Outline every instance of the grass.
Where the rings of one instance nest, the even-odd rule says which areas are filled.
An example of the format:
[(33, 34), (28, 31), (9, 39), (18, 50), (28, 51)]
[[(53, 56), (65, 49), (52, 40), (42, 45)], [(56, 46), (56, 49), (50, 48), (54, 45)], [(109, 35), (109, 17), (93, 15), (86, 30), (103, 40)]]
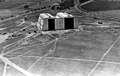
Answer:
[[(79, 60), (89, 59), (94, 61), (98, 61), (101, 57), (115, 40), (116, 40), (117, 36), (118, 35), (114, 36), (110, 33), (106, 32), (99, 32), (95, 31), (91, 32), (78, 32), (74, 34), (72, 34), (65, 40), (64, 41), (63, 36), (56, 44), (57, 48), (54, 50), (56, 51), (47, 57), (43, 58), (40, 57), (45, 57), (42, 55), (44, 55), (49, 52), (50, 49), (53, 49), (54, 45), (54, 41), (50, 44), (46, 45), (47, 43), (43, 45), (40, 45), (41, 42), (39, 40), (45, 39), (48, 41), (52, 41), (53, 39), (51, 36), (46, 34), (44, 35), (37, 36), (37, 37), (33, 39), (33, 38), (28, 39), (30, 46), (25, 45), (21, 45), (22, 42), (18, 44), (16, 43), (12, 45), (4, 51), (7, 52), (11, 52), (4, 56), (9, 58), (13, 57), (13, 59), (10, 59), (11, 61), (22, 68), (26, 69), (25, 70), (31, 67), (30, 72), (31, 71), (36, 73), (33, 74), (35, 74), (42, 69), (42, 72), (49, 74), (51, 70), (51, 72), (52, 76), (58, 72), (63, 72), (75, 76), (75, 75), (70, 73), (75, 73), (79, 71), (79, 73), (82, 72), (87, 72), (86, 69), (86, 68), (91, 69), (93, 68), (96, 63), (97, 62), (87, 61), (81, 61)], [(19, 36), (14, 39), (10, 39), (5, 43), (1, 44), (2, 47), (12, 43), (21, 39), (25, 37), (26, 36), (22, 35), (20, 36)], [(40, 12), (36, 12), (38, 13), (33, 13), (28, 15), (28, 16), (33, 17), (37, 14), (39, 15)], [(39, 62), (37, 63), (32, 67), (31, 66), (36, 60), (37, 59), (38, 59), (41, 58)], [(11, 73), (15, 76), (15, 72), (9, 72)], [(18, 50), (10, 51), (17, 48), (18, 49)], [(12, 23), (10, 22), (12, 21), (8, 21), (8, 24)], [(23, 49), (19, 49), (18, 48), (23, 47), (24, 47)], [(119, 49), (119, 43), (117, 48), (118, 49)], [(21, 57), (17, 57), (20, 55), (21, 55)], [(76, 75), (77, 75), (81, 75), (77, 73)], [(46, 10), (47, 13), (49, 11), (47, 10)], [(84, 71), (82, 71), (83, 69), (84, 67)], [(44, 12), (46, 12), (45, 11), (41, 11)], [(17, 19), (13, 20), (16, 21), (16, 20)], [(55, 73), (52, 72), (55, 71)], [(49, 58), (52, 57), (54, 58)], [(116, 51), (118, 52), (120, 51)], [(4, 23), (5, 25), (5, 22)], [(36, 45), (37, 44), (39, 45)], [(32, 57), (29, 57), (30, 56)]]
[(115, 40), (117, 38), (108, 33), (104, 33), (96, 32), (97, 31), (90, 33), (85, 32), (87, 33), (78, 33), (78, 37), (77, 34), (69, 37), (68, 39), (64, 40), (61, 41), (61, 39), (57, 44), (57, 48), (54, 54), (55, 58), (56, 57), (71, 58), (76, 57), (76, 56), (81, 59), (86, 59), (99, 60), (106, 51)]
[(117, 1), (94, 1), (90, 3), (83, 6), (81, 7), (84, 9), (88, 11), (99, 11), (112, 10), (116, 10), (120, 9), (120, 1), (118, 1), (118, 5), (117, 6)]
[(56, 11), (49, 9), (51, 8), (47, 8), (45, 9), (44, 9), (41, 11), (34, 12), (27, 15), (29, 17), (27, 17), (29, 21), (36, 22), (38, 21), (39, 14), (42, 13), (49, 13), (53, 15), (55, 15), (60, 11)]
[(11, 9), (19, 6), (24, 4), (26, 3), (18, 2), (20, 3), (14, 2), (5, 2), (0, 4), (0, 9)]

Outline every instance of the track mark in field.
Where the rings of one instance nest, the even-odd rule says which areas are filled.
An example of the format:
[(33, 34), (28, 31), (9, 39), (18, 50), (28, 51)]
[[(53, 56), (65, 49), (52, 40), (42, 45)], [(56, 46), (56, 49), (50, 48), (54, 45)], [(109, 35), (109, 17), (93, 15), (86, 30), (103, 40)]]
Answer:
[(104, 54), (99, 61), (95, 66), (90, 72), (88, 75), (88, 76), (92, 76), (92, 75), (95, 71), (97, 68), (101, 63), (105, 57), (110, 51), (118, 41), (120, 39), (120, 35), (116, 40), (110, 47)]
[[(0, 59), (5, 63), (13, 67), (24, 74), (24, 75), (28, 76), (32, 76), (34, 75), (29, 72), (20, 67), (14, 63), (12, 62), (8, 59), (2, 56), (0, 56)], [(4, 69), (4, 72), (6, 72), (6, 69)], [(6, 65), (5, 66), (6, 68)]]
[[(49, 52), (42, 57), (40, 57), (31, 65), (32, 66), (27, 69), (29, 70), (38, 62), (49, 55), (55, 52), (56, 49), (56, 45), (58, 41), (58, 39), (55, 39), (57, 40), (53, 40), (55, 41), (53, 49), (50, 49)], [(49, 42), (49, 44), (50, 44), (50, 43)]]
[(6, 76), (7, 64), (6, 62), (5, 64), (3, 74), (3, 76)]

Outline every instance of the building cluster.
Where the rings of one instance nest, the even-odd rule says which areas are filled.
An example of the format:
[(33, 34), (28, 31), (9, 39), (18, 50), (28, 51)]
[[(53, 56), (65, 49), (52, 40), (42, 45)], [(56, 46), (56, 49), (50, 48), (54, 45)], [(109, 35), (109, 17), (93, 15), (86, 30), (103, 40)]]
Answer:
[(45, 30), (43, 31), (48, 31), (61, 30), (74, 29), (78, 28), (79, 23), (78, 22), (78, 17), (76, 17), (70, 14), (63, 12), (59, 12), (59, 14), (58, 12), (56, 16), (54, 16), (48, 13), (41, 13), (39, 16), (37, 25), (39, 28), (40, 29)]

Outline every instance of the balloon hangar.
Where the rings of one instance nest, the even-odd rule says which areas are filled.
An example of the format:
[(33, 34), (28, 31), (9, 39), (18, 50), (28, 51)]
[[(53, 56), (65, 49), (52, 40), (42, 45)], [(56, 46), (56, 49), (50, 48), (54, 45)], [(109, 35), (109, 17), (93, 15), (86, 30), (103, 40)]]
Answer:
[(78, 20), (79, 18), (67, 13), (63, 12), (60, 12), (55, 15), (57, 16), (54, 16), (48, 13), (41, 13), (39, 16), (38, 20), (37, 25), (39, 28), (40, 29), (44, 31), (49, 31), (62, 30), (73, 29), (77, 29), (79, 24)]

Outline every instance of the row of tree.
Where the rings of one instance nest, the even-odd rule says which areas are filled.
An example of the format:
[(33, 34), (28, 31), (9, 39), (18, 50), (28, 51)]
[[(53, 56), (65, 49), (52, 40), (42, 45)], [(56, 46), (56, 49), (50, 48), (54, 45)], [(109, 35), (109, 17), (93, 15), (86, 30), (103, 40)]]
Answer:
[(62, 0), (62, 2), (58, 5), (60, 6), (60, 10), (66, 9), (70, 9), (69, 8), (74, 6), (75, 4), (74, 5), (74, 0)]
[(75, 4), (74, 5), (74, 0), (61, 0), (61, 2), (57, 5), (52, 6), (51, 10), (52, 9), (55, 10), (55, 9), (59, 10), (70, 9), (71, 6), (72, 8)]

